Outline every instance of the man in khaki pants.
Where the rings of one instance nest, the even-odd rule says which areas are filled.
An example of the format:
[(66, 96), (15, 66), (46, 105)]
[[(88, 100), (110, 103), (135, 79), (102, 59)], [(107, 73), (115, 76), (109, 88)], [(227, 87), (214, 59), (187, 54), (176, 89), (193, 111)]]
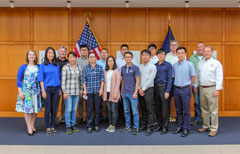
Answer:
[[(200, 100), (201, 108), (203, 115), (203, 127), (197, 131), (201, 132), (205, 132), (209, 130), (210, 130), (209, 137), (213, 137), (217, 135), (218, 127), (218, 100), (219, 92), (222, 88), (223, 78), (223, 71), (222, 66), (220, 62), (212, 58), (213, 52), (213, 50), (211, 46), (207, 46), (204, 48), (204, 52), (205, 60), (200, 61), (197, 68), (196, 79), (194, 85), (194, 90), (196, 94), (197, 92), (197, 87), (200, 86), (199, 91), (200, 89)], [(210, 120), (211, 118), (211, 122), (210, 124)]]

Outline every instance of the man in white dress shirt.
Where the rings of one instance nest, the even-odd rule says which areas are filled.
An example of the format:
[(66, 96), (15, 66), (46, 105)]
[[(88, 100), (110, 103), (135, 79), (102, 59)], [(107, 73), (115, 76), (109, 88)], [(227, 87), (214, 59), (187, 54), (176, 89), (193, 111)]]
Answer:
[[(210, 130), (209, 137), (213, 137), (217, 135), (218, 127), (218, 102), (219, 92), (222, 88), (223, 78), (223, 71), (221, 63), (213, 58), (212, 59), (213, 51), (213, 50), (211, 46), (207, 46), (204, 48), (204, 52), (205, 60), (200, 61), (198, 65), (197, 70), (196, 79), (194, 84), (195, 90), (194, 88), (195, 93), (197, 92), (197, 88), (199, 85), (200, 89), (200, 94), (201, 108), (203, 115), (203, 127), (197, 131), (201, 132), (205, 132), (209, 130)], [(211, 118), (211, 123), (210, 121)]]
[(157, 46), (154, 44), (149, 44), (148, 47), (148, 49), (151, 53), (151, 57), (149, 62), (152, 64), (154, 64), (158, 63), (159, 60), (156, 54), (157, 52)]

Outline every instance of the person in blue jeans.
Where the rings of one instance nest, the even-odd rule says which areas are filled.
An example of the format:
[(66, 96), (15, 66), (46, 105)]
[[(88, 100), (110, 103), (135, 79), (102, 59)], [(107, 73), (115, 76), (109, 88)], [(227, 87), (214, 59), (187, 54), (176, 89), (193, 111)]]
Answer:
[(125, 115), (126, 125), (121, 131), (123, 132), (127, 132), (132, 131), (131, 122), (131, 118), (130, 107), (131, 105), (133, 118), (134, 123), (133, 130), (133, 135), (135, 135), (139, 134), (139, 120), (138, 101), (138, 90), (140, 79), (140, 72), (139, 67), (133, 64), (132, 62), (133, 58), (133, 54), (130, 52), (125, 52), (124, 56), (125, 62), (126, 60), (126, 65), (125, 65), (121, 68), (122, 84), (122, 88), (123, 86), (121, 93), (123, 98), (123, 102)]
[(56, 53), (53, 47), (48, 47), (45, 52), (44, 62), (40, 64), (40, 67), (38, 76), (38, 80), (40, 83), (41, 88), (42, 92), (42, 97), (44, 100), (45, 104), (45, 113), (44, 118), (45, 116), (46, 131), (46, 135), (49, 136), (56, 135), (58, 132), (54, 129), (56, 116), (57, 112), (57, 107), (59, 96), (60, 94), (61, 96), (60, 85), (60, 81), (61, 79), (60, 74), (60, 70), (59, 66), (56, 61)]
[(76, 65), (77, 56), (76, 52), (72, 51), (68, 53), (68, 55), (69, 63), (63, 67), (62, 72), (62, 88), (65, 105), (65, 116), (66, 130), (66, 134), (72, 134), (72, 132), (79, 132), (79, 129), (75, 126), (76, 124), (76, 117), (77, 109), (79, 98), (80, 97), (82, 96), (81, 83), (81, 76), (82, 72), (81, 68), (77, 63)]

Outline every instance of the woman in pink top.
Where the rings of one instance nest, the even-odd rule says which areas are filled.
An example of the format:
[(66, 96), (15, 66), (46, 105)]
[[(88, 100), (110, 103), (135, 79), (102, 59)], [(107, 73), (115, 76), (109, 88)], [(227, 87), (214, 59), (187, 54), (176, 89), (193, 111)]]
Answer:
[(106, 130), (106, 131), (111, 132), (115, 132), (116, 128), (117, 117), (118, 113), (118, 101), (120, 97), (120, 88), (121, 76), (120, 72), (117, 68), (115, 59), (113, 56), (109, 56), (106, 61), (106, 68), (104, 72), (105, 83), (104, 84), (103, 100), (108, 102), (107, 103), (108, 115), (109, 126)]

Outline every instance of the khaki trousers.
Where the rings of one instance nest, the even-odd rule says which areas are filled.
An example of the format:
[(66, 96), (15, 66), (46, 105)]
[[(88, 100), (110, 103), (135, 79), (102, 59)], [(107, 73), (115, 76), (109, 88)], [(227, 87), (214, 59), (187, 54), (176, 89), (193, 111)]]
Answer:
[[(218, 97), (213, 97), (214, 92), (216, 91), (216, 87), (214, 86), (215, 87), (204, 88), (200, 86), (200, 100), (201, 108), (203, 115), (203, 128), (207, 128), (211, 130), (209, 131), (217, 131), (218, 129)], [(211, 119), (211, 123), (210, 125), (210, 121)]]

